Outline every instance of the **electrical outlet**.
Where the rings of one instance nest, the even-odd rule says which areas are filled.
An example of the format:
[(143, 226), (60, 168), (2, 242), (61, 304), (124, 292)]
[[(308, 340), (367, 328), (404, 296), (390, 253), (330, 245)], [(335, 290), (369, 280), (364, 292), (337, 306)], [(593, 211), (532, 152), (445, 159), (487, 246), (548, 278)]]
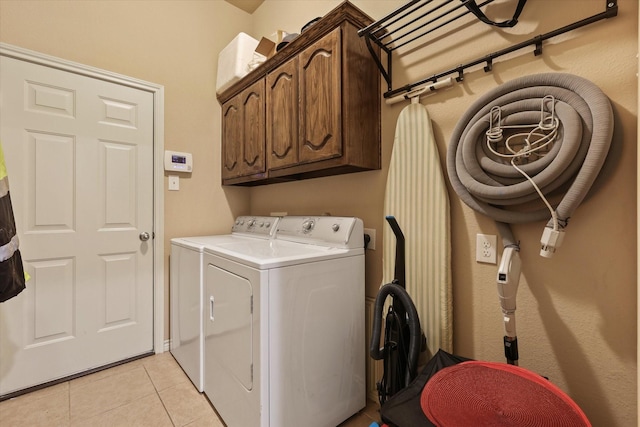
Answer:
[(493, 235), (477, 234), (476, 245), (476, 261), (484, 263), (497, 264), (497, 236)]
[(367, 246), (366, 245), (366, 249), (371, 250), (375, 250), (376, 238), (376, 231), (375, 229), (371, 229), (365, 228), (363, 233), (370, 236), (370, 240)]

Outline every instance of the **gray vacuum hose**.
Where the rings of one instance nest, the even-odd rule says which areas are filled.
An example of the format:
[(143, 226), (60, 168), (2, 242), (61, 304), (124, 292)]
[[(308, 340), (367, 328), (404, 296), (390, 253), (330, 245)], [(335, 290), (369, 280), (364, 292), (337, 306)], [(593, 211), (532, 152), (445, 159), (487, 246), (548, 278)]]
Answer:
[[(509, 164), (498, 158), (486, 149), (485, 132), (489, 127), (491, 107), (500, 106), (503, 125), (539, 123), (541, 114), (541, 104), (544, 97), (551, 94), (555, 99), (555, 113), (560, 123), (558, 140), (545, 156), (521, 167), (534, 181), (545, 196), (553, 197), (565, 193), (555, 209), (560, 227), (564, 228), (568, 220), (584, 198), (595, 180), (605, 160), (613, 135), (613, 113), (611, 105), (605, 94), (590, 81), (574, 75), (558, 73), (548, 73), (522, 77), (503, 84), (482, 96), (463, 114), (453, 132), (447, 154), (447, 170), (452, 187), (462, 200), (473, 209), (490, 217), (496, 221), (505, 246), (517, 244), (508, 224), (512, 224), (547, 220), (551, 214), (546, 207), (530, 209), (531, 201), (541, 200), (531, 184)], [(546, 228), (554, 226), (550, 219)]]

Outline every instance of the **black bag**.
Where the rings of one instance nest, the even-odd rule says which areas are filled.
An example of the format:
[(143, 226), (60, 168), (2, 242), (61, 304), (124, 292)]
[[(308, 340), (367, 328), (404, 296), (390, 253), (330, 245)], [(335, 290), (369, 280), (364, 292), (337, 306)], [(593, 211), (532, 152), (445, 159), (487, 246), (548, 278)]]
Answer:
[(0, 247), (5, 248), (6, 256), (0, 256), (0, 302), (3, 302), (17, 295), (25, 289), (25, 280), (23, 266), (20, 252), (17, 248), (16, 230), (10, 196), (8, 190), (4, 195), (0, 197)]
[(16, 296), (25, 289), (25, 279), (23, 270), (23, 266), (20, 253), (17, 250), (12, 257), (0, 263), (0, 303)]
[(380, 411), (382, 421), (393, 427), (436, 427), (425, 415), (422, 410), (420, 402), (422, 392), (429, 379), (436, 373), (442, 369), (462, 362), (472, 360), (460, 356), (452, 355), (440, 348), (423, 369), (421, 373), (408, 386), (391, 397), (381, 406)]

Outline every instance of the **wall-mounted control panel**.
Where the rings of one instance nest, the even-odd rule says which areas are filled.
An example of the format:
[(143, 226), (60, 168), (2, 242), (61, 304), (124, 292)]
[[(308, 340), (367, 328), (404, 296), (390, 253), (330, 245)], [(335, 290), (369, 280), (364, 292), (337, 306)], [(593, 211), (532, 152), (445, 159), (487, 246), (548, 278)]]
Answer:
[(173, 172), (192, 172), (193, 166), (192, 154), (190, 153), (179, 152), (171, 151), (165, 151), (164, 163), (164, 167), (166, 171)]

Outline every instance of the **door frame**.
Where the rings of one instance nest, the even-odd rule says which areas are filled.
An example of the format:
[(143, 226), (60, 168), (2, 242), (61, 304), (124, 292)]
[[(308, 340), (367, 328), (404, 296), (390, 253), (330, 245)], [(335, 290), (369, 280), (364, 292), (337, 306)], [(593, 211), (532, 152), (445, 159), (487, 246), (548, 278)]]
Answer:
[(153, 346), (155, 354), (165, 352), (164, 335), (165, 308), (164, 303), (164, 171), (163, 163), (164, 155), (164, 86), (78, 63), (66, 60), (4, 43), (0, 43), (0, 55), (64, 71), (142, 90), (153, 94), (153, 231), (154, 235), (153, 242)]

